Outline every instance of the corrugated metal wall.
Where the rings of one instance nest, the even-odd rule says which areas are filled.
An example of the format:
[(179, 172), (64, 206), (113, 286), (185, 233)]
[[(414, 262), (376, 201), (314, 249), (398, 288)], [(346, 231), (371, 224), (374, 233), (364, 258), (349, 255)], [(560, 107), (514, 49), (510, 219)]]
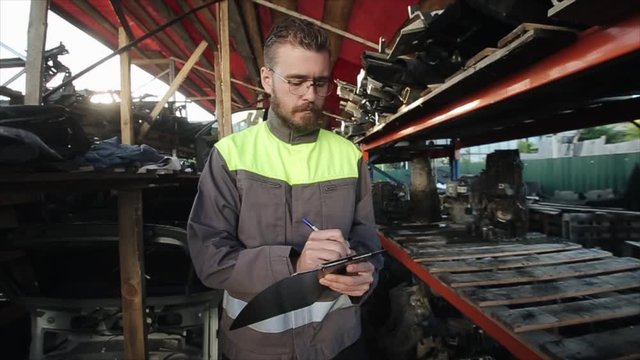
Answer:
[(618, 193), (623, 193), (627, 186), (628, 179), (636, 164), (640, 165), (640, 153), (629, 153), (627, 154), (618, 154), (552, 159), (530, 160), (524, 161), (524, 177), (526, 181), (532, 181), (541, 183), (545, 194), (552, 195), (555, 190), (571, 190), (582, 193), (590, 190), (611, 188)]

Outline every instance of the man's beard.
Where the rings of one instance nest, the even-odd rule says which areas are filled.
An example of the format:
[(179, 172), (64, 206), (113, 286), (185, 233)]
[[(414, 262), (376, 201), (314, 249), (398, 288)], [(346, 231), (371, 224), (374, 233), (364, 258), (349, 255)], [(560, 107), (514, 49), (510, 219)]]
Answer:
[[(321, 109), (317, 108), (313, 103), (307, 103), (297, 106), (292, 109), (290, 114), (286, 114), (282, 109), (278, 97), (275, 92), (272, 95), (270, 100), (271, 108), (286, 125), (297, 133), (307, 133), (321, 127), (320, 119)], [(293, 116), (304, 111), (309, 111), (300, 117), (298, 122), (294, 121)]]

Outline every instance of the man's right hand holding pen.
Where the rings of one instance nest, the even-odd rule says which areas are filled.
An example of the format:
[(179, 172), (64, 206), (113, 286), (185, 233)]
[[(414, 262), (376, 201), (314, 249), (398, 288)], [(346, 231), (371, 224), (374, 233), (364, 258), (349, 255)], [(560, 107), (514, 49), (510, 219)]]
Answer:
[[(296, 272), (302, 272), (316, 269), (322, 264), (326, 262), (336, 260), (354, 254), (344, 237), (339, 229), (334, 229), (320, 230), (304, 218), (303, 222), (313, 230), (310, 234), (300, 255), (296, 263)], [(350, 264), (346, 267), (347, 274), (343, 275), (333, 273), (324, 275), (320, 280), (321, 284), (328, 287), (337, 292), (352, 296), (360, 296), (369, 290), (370, 286), (373, 281), (374, 266), (369, 262), (362, 262), (358, 263)]]

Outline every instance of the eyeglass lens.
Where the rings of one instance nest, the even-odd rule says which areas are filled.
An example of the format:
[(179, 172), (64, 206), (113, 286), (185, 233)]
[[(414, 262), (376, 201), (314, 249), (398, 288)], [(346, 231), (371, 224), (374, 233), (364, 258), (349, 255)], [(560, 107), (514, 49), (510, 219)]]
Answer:
[(330, 94), (332, 90), (332, 84), (330, 80), (320, 80), (322, 81), (306, 80), (302, 81), (298, 80), (288, 80), (290, 92), (294, 95), (302, 95), (306, 94), (310, 87), (313, 86), (315, 91), (318, 96), (326, 96)]

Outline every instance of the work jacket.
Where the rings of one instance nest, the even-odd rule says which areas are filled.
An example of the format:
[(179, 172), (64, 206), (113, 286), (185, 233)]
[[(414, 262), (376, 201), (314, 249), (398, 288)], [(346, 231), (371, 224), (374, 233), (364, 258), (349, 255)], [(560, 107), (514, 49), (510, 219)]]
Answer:
[[(352, 248), (358, 252), (377, 250), (381, 247), (375, 231), (369, 176), (360, 151), (348, 140), (322, 129), (298, 135), (270, 111), (268, 121), (217, 141), (203, 172), (188, 224), (188, 243), (196, 272), (205, 285), (225, 290), (220, 328), (220, 345), (224, 354), (232, 359), (329, 359), (360, 338), (360, 312), (358, 304), (363, 298), (352, 298), (328, 290), (321, 300), (308, 307), (268, 319), (230, 332), (229, 326), (247, 302), (264, 289), (295, 272), (290, 258), (301, 252), (311, 231), (302, 221), (305, 217), (321, 229), (340, 229)], [(378, 270), (382, 264), (382, 258), (371, 260)]]

